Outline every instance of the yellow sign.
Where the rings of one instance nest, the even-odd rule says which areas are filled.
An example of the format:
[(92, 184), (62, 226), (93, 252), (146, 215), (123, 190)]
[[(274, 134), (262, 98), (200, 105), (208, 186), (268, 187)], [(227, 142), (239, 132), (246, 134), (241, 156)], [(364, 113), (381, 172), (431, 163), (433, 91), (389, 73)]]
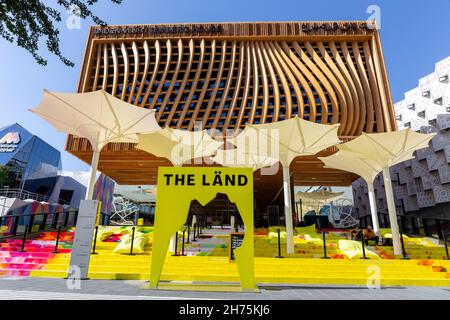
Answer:
[(100, 224), (101, 212), (102, 203), (99, 199), (98, 201), (98, 207), (97, 211), (96, 218), (95, 226), (98, 226)]
[(255, 290), (254, 267), (254, 258), (253, 187), (253, 170), (248, 168), (182, 167), (159, 167), (154, 232), (154, 240), (152, 248), (152, 260), (150, 280), (150, 287), (157, 288), (162, 269), (171, 237), (181, 228), (187, 219), (191, 201), (196, 200), (203, 206), (215, 198), (218, 193), (226, 194), (231, 202), (235, 203), (244, 223), (246, 232), (242, 245), (234, 250), (242, 289)]

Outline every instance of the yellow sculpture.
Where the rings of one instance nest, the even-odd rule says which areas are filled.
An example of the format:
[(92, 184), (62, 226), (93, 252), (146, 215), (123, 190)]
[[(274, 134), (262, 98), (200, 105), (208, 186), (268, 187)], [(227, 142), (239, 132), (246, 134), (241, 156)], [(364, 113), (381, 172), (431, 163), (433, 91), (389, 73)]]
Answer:
[(170, 239), (177, 231), (181, 229), (187, 218), (190, 205), (192, 200), (196, 200), (203, 206), (215, 198), (218, 193), (226, 194), (231, 202), (235, 203), (240, 213), (246, 229), (244, 240), (241, 246), (235, 250), (236, 261), (240, 278), (242, 290), (255, 290), (254, 267), (254, 251), (253, 196), (253, 173), (251, 168), (175, 167), (160, 167), (158, 171), (158, 181), (154, 231), (154, 238), (152, 250), (152, 260), (150, 280), (150, 288), (157, 288)]

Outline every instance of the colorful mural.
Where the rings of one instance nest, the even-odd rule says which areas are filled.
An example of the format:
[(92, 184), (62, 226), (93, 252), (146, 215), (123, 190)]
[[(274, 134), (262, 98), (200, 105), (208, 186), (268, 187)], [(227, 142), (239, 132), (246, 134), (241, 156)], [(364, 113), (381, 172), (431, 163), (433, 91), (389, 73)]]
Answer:
[(101, 212), (110, 215), (112, 206), (115, 181), (102, 173), (98, 178), (95, 185), (93, 198), (102, 202), (101, 208)]

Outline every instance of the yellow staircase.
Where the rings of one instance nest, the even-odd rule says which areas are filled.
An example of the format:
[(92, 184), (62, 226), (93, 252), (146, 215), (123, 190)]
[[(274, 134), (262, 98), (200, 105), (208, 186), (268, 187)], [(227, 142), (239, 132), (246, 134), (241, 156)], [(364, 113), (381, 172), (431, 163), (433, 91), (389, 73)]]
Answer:
[[(429, 265), (420, 265), (420, 260), (351, 260), (329, 259), (297, 259), (255, 258), (255, 270), (256, 282), (264, 284), (326, 284), (349, 285), (367, 285), (369, 279), (373, 278), (374, 268), (379, 271), (381, 286), (437, 286), (450, 287), (450, 273), (445, 270), (450, 270), (450, 261), (440, 260), (431, 261)], [(196, 256), (176, 257), (168, 256), (163, 269), (161, 280), (172, 281), (238, 282), (239, 278), (236, 263), (230, 263), (226, 257)], [(144, 280), (149, 279), (151, 266), (151, 255), (119, 255), (100, 251), (98, 255), (91, 255), (89, 278), (94, 279), (103, 279)], [(66, 277), (70, 254), (59, 254), (46, 265), (45, 269), (32, 271), (30, 276), (37, 277), (50, 277), (61, 278)]]
[[(277, 253), (278, 245), (271, 245), (266, 237), (255, 236), (255, 274), (257, 283), (264, 284), (304, 284), (363, 285), (374, 284), (373, 280), (379, 276), (381, 286), (435, 286), (450, 287), (450, 261), (437, 259), (425, 260), (380, 259), (374, 260), (350, 259), (320, 259), (323, 255), (323, 249), (321, 245), (308, 243), (300, 239), (295, 239), (295, 254), (283, 259), (274, 258)], [(168, 254), (163, 268), (161, 280), (166, 281), (225, 282), (239, 282), (237, 264), (228, 262), (228, 248), (217, 248), (208, 256), (192, 256), (174, 257)], [(90, 267), (88, 276), (92, 279), (148, 280), (150, 276), (151, 264), (151, 242), (147, 243), (144, 254), (137, 255), (116, 254), (112, 252), (118, 243), (112, 242), (97, 242), (96, 247), (97, 255), (91, 255)], [(29, 276), (62, 278), (66, 277), (71, 254), (65, 253), (55, 255), (41, 270), (32, 270)], [(441, 258), (443, 248), (431, 244), (427, 246), (414, 240), (407, 243), (407, 251), (422, 258), (430, 250), (434, 252), (428, 256), (435, 258)], [(340, 254), (336, 242), (330, 240), (327, 244), (327, 255), (331, 256)], [(282, 250), (282, 255), (286, 257), (284, 244)], [(382, 247), (383, 250), (391, 250), (386, 247)]]

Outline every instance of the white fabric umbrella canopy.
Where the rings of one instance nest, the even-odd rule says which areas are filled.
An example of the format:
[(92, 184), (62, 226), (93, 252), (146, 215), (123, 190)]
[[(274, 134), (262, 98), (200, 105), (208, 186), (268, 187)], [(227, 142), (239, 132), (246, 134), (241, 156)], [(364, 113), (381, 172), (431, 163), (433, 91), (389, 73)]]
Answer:
[(333, 154), (327, 157), (319, 157), (320, 160), (325, 163), (325, 167), (343, 170), (357, 174), (366, 181), (368, 188), (368, 194), (373, 227), (375, 233), (379, 234), (379, 224), (373, 182), (378, 173), (382, 171), (382, 167), (377, 163), (372, 160), (356, 158), (355, 159), (354, 154), (349, 154), (344, 151)]
[[(389, 217), (393, 239), (394, 254), (399, 255), (402, 253), (399, 230), (390, 174), (389, 167), (406, 160), (413, 158), (414, 151), (427, 147), (434, 134), (425, 134), (417, 133), (409, 129), (384, 133), (363, 134), (354, 140), (338, 145), (339, 153), (339, 157), (346, 157), (346, 160), (335, 161), (337, 156), (334, 159), (334, 164), (339, 165), (341, 169), (356, 173), (363, 177), (366, 181), (373, 181), (376, 174), (382, 171), (384, 181)], [(324, 163), (333, 166), (333, 157), (330, 161)], [(322, 161), (328, 158), (321, 158)], [(343, 167), (348, 166), (348, 170)], [(375, 210), (375, 202), (373, 208)], [(345, 162), (349, 164), (342, 164)]]
[(89, 182), (86, 199), (92, 199), (93, 190), (100, 152), (105, 145), (111, 142), (126, 142), (137, 143), (137, 133), (144, 133), (156, 131), (161, 129), (157, 123), (154, 115), (155, 111), (137, 107), (119, 99), (102, 90), (85, 93), (55, 93), (44, 90), (43, 98), (39, 105), (29, 110), (48, 122), (58, 131), (89, 139), (92, 146), (93, 152)]
[[(283, 174), (284, 206), (287, 238), (287, 254), (294, 253), (291, 189), (289, 166), (293, 159), (298, 156), (313, 155), (323, 150), (340, 142), (337, 133), (340, 124), (330, 125), (319, 124), (296, 117), (272, 123), (253, 125), (248, 125), (238, 137), (242, 134), (250, 144), (248, 153), (257, 153), (262, 156), (267, 156), (279, 160), (283, 167)], [(251, 151), (252, 147), (258, 151)]]
[(339, 198), (340, 197), (345, 193), (343, 192), (333, 192), (325, 190), (319, 190), (321, 191), (309, 192), (297, 192), (296, 194), (296, 198), (308, 201), (312, 201), (329, 202)]
[(176, 129), (167, 127), (162, 130), (147, 134), (138, 134), (139, 141), (137, 148), (159, 157), (163, 157), (167, 159), (175, 166), (181, 166), (188, 160), (203, 157), (211, 157), (223, 143), (212, 139), (208, 134), (207, 130), (197, 131), (192, 131)]
[(214, 157), (211, 157), (211, 159), (225, 167), (240, 167), (251, 168), (255, 171), (262, 168), (266, 167), (270, 167), (277, 163), (279, 160), (270, 157), (262, 156), (258, 154), (251, 154), (243, 152), (243, 150), (239, 148), (231, 149), (222, 150), (224, 149), (219, 149)]

